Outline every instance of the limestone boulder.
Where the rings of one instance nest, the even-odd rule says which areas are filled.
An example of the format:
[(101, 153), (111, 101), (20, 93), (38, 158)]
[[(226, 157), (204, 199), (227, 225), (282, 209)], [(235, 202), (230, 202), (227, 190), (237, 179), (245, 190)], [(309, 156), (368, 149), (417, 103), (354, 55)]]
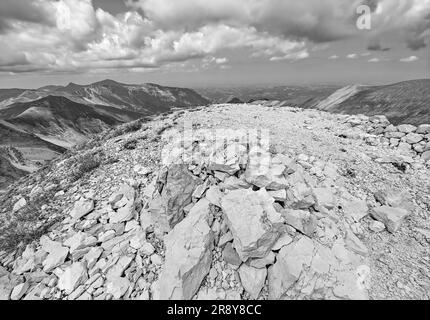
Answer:
[(276, 212), (273, 206), (274, 200), (264, 188), (257, 191), (253, 191), (249, 189), (232, 191), (222, 198), (221, 203), (222, 210), (226, 217), (228, 226), (234, 237), (234, 246), (242, 260), (245, 261), (249, 258), (261, 258), (267, 255), (274, 244), (280, 236), (283, 223), (283, 219), (280, 213)]
[(397, 127), (399, 132), (406, 133), (406, 134), (414, 132), (417, 130), (417, 127), (409, 124), (402, 124)]
[(250, 154), (250, 160), (247, 167), (245, 174), (245, 179), (247, 182), (260, 188), (265, 188), (268, 190), (281, 190), (286, 188), (288, 184), (285, 174), (286, 176), (287, 167), (284, 163), (283, 158), (279, 156), (272, 158), (274, 159), (267, 160), (264, 158), (260, 160), (255, 159), (257, 156), (252, 157)]
[(171, 232), (165, 238), (165, 244), (166, 248), (164, 265), (158, 281), (155, 286), (155, 298), (164, 300), (175, 299), (181, 300), (183, 299), (188, 300), (192, 298), (199, 288), (202, 281), (209, 271), (211, 265), (212, 257), (213, 235), (208, 224), (208, 219), (210, 212), (209, 201), (203, 198), (191, 209), (187, 217), (175, 226)]
[(88, 278), (87, 270), (85, 264), (82, 262), (76, 262), (65, 269), (63, 273), (59, 277), (58, 284), (58, 288), (63, 291), (68, 295), (72, 293), (77, 287), (85, 282)]
[(245, 264), (241, 264), (243, 265), (238, 269), (239, 275), (242, 285), (251, 297), (253, 299), (257, 299), (264, 285), (267, 275), (267, 268), (262, 268), (260, 269), (251, 267)]
[(312, 260), (315, 248), (312, 241), (306, 237), (302, 237), (299, 241), (295, 242), (283, 247), (277, 255), (276, 263), (268, 269), (269, 293), (269, 299), (277, 300), (281, 298), (284, 294), (299, 278), (305, 266), (309, 266)]
[(288, 209), (281, 212), (284, 219), (286, 223), (307, 236), (312, 237), (316, 230), (317, 224), (317, 220), (314, 215), (312, 215), (309, 211), (301, 210), (294, 210)]
[(343, 199), (342, 202), (342, 207), (344, 211), (347, 216), (352, 218), (355, 222), (358, 222), (363, 218), (368, 215), (368, 210), (369, 212), (368, 206), (366, 201), (354, 197), (350, 199)]
[(192, 202), (192, 195), (196, 187), (204, 182), (203, 181), (191, 174), (188, 170), (188, 166), (184, 165), (173, 165), (168, 168), (165, 183), (162, 187), (161, 193), (149, 203), (148, 211), (162, 218), (171, 229), (184, 218), (184, 213), (183, 211), (186, 206)]
[(286, 201), (285, 202), (286, 207), (293, 209), (306, 209), (310, 207), (315, 204), (315, 201), (312, 192), (311, 188), (309, 188), (307, 184), (303, 182), (297, 182), (287, 189)]
[(70, 213), (71, 217), (74, 219), (78, 220), (90, 213), (94, 208), (94, 200), (90, 199), (81, 198), (80, 200), (75, 203), (73, 208)]
[(405, 218), (408, 216), (408, 211), (404, 209), (400, 208), (395, 208), (387, 206), (375, 207), (371, 213), (371, 214), (375, 219), (383, 223), (386, 227), (389, 232), (393, 233), (397, 231), (400, 227)]

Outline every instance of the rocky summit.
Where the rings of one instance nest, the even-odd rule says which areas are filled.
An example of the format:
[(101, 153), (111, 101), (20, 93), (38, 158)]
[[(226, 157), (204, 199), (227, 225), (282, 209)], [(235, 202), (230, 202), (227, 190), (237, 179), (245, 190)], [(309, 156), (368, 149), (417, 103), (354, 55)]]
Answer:
[(429, 299), (430, 285), (430, 126), (393, 125), (384, 116), (338, 115), (316, 110), (294, 108), (267, 101), (257, 101), (247, 104), (222, 104), (171, 112), (144, 123), (137, 121), (110, 130), (107, 134), (72, 149), (41, 169), (13, 183), (0, 198), (0, 299), (23, 300), (51, 299), (86, 300), (134, 299), (139, 300), (172, 299), (264, 300), (271, 299), (328, 299), (332, 300), (397, 299)]

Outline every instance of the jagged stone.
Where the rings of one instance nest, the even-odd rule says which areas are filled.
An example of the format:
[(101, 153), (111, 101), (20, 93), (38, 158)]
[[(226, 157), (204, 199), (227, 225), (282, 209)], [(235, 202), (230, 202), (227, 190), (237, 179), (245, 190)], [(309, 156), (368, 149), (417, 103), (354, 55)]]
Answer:
[(248, 264), (252, 267), (260, 269), (261, 268), (267, 268), (265, 267), (271, 265), (274, 263), (275, 259), (275, 255), (273, 252), (269, 252), (269, 253), (266, 257), (258, 259), (251, 259), (250, 263)]
[(284, 189), (280, 189), (282, 190), (272, 191), (268, 191), (268, 194), (273, 197), (276, 201), (280, 201), (282, 202), (286, 200), (287, 198), (287, 191)]
[(293, 227), (297, 230), (310, 237), (312, 237), (316, 229), (317, 225), (317, 221), (315, 217), (309, 211), (299, 210), (294, 210), (288, 209), (281, 212), (284, 219), (287, 224)]
[(312, 194), (312, 189), (308, 187), (306, 183), (302, 182), (298, 182), (293, 184), (290, 188), (287, 189), (287, 198), (285, 202), (286, 207), (293, 209), (306, 209), (310, 207), (316, 203)]
[(221, 198), (223, 197), (223, 193), (221, 191), (218, 186), (211, 186), (206, 192), (206, 199), (212, 204), (218, 207), (221, 207)]
[(77, 287), (85, 282), (88, 278), (87, 270), (84, 263), (80, 262), (76, 262), (70, 266), (65, 269), (63, 273), (59, 277), (58, 284), (58, 288), (63, 291), (68, 295), (72, 293)]
[(246, 154), (246, 148), (244, 145), (237, 143), (231, 143), (225, 148), (221, 147), (213, 152), (210, 157), (209, 160), (208, 170), (224, 172), (230, 175), (234, 174), (240, 170), (240, 164), (246, 164), (247, 159)]
[(428, 162), (430, 159), (430, 150), (428, 151), (423, 152), (422, 156), (421, 154), (421, 158), (424, 162)]
[(238, 271), (242, 285), (249, 294), (252, 299), (257, 299), (264, 285), (267, 275), (267, 269), (263, 268), (259, 269), (251, 267), (245, 264), (242, 264)]
[(387, 132), (383, 135), (387, 138), (390, 139), (398, 139), (402, 138), (407, 134), (403, 132)]
[(111, 279), (117, 277), (121, 277), (126, 269), (129, 267), (134, 258), (133, 256), (121, 256), (115, 265), (110, 268), (107, 272), (106, 277), (107, 279)]
[(342, 207), (346, 215), (350, 217), (356, 222), (358, 222), (363, 218), (368, 215), (368, 206), (366, 201), (364, 200), (359, 199), (355, 198), (353, 198), (349, 200), (343, 200), (342, 203)]
[(400, 208), (395, 208), (387, 206), (383, 206), (379, 207), (375, 207), (371, 213), (374, 218), (383, 223), (384, 223), (388, 231), (392, 233), (396, 232), (400, 227), (403, 221), (408, 215), (408, 211), (404, 209)]
[(400, 132), (408, 134), (408, 133), (415, 132), (417, 129), (417, 127), (412, 125), (406, 124), (402, 124), (403, 125), (399, 125), (397, 128)]
[(25, 198), (22, 198), (16, 202), (13, 207), (12, 211), (15, 212), (19, 211), (21, 209), (27, 205), (27, 202)]
[(406, 142), (410, 144), (414, 144), (418, 143), (423, 140), (423, 136), (419, 134), (414, 133), (410, 133), (406, 135), (404, 139), (405, 139)]
[(381, 231), (385, 230), (385, 224), (379, 221), (372, 221), (369, 226), (370, 227), (368, 228), (374, 232), (383, 232)]
[(283, 247), (289, 244), (293, 241), (293, 239), (288, 233), (284, 233), (275, 243), (272, 248), (273, 251), (277, 251), (281, 249)]
[(98, 240), (94, 237), (87, 234), (83, 232), (77, 232), (72, 236), (66, 240), (65, 240), (63, 244), (68, 247), (70, 248), (70, 253), (72, 253), (76, 250), (83, 249), (92, 246), (96, 244)]
[(71, 217), (74, 219), (78, 220), (80, 219), (91, 212), (94, 208), (94, 201), (90, 199), (81, 198), (80, 200), (75, 203), (73, 208), (70, 213)]
[(221, 207), (227, 219), (227, 223), (234, 238), (234, 246), (242, 260), (245, 261), (250, 257), (259, 258), (266, 256), (273, 245), (280, 236), (283, 223), (282, 217), (273, 207), (274, 200), (264, 188), (256, 192), (247, 189), (245, 190), (238, 190), (232, 191), (221, 199)]
[(172, 165), (168, 170), (165, 184), (160, 195), (150, 202), (148, 211), (162, 217), (165, 221), (168, 227), (172, 228), (184, 218), (183, 210), (187, 205), (191, 203), (194, 190), (198, 185), (202, 184), (202, 180), (194, 176), (188, 171), (188, 167), (185, 165)]
[(202, 281), (209, 271), (212, 259), (212, 255), (213, 235), (207, 221), (210, 213), (209, 201), (202, 199), (193, 207), (187, 217), (174, 227), (174, 228), (165, 238), (165, 263), (156, 285), (154, 295), (156, 299), (191, 299), (197, 291)]
[(333, 192), (328, 188), (315, 188), (312, 190), (315, 198), (316, 203), (317, 207), (322, 207), (330, 210), (334, 208), (336, 204), (335, 202), (335, 198)]
[(29, 282), (24, 282), (14, 287), (11, 293), (10, 299), (13, 300), (20, 300), (26, 293), (30, 286)]
[(153, 254), (150, 256), (150, 260), (152, 264), (157, 265), (161, 265), (163, 264), (163, 260), (161, 256), (157, 254)]
[(237, 252), (233, 247), (231, 243), (227, 243), (224, 248), (223, 251), (222, 255), (223, 259), (225, 262), (236, 266), (240, 266), (242, 262), (242, 261)]
[(126, 293), (130, 285), (130, 281), (127, 278), (123, 277), (115, 276), (110, 278), (107, 282), (106, 287), (106, 291), (108, 294), (112, 294), (113, 298), (118, 300), (119, 299)]
[(109, 213), (109, 223), (114, 224), (119, 223), (126, 222), (130, 220), (134, 217), (136, 213), (135, 211), (134, 202), (129, 200), (129, 202), (124, 206), (120, 208), (116, 211)]
[(205, 192), (209, 186), (208, 185), (208, 181), (207, 179), (204, 183), (198, 186), (197, 186), (192, 195), (194, 198), (198, 199), (202, 198)]
[(90, 249), (90, 250), (86, 255), (85, 253), (84, 260), (86, 261), (87, 265), (87, 266), (90, 270), (96, 263), (99, 258), (103, 252), (103, 249), (100, 247), (94, 247)]
[(269, 290), (269, 299), (280, 299), (284, 294), (299, 278), (305, 266), (311, 263), (314, 251), (314, 246), (311, 240), (303, 237), (298, 241), (283, 247), (277, 255), (277, 259), (275, 264), (269, 268), (268, 272)]
[(231, 177), (226, 178), (222, 184), (223, 187), (227, 190), (233, 190), (242, 189), (246, 189), (251, 187), (251, 184), (242, 179), (238, 179), (238, 178), (234, 176), (229, 176)]
[(113, 230), (107, 230), (99, 235), (98, 240), (100, 242), (105, 242), (110, 240), (114, 238), (115, 236), (115, 231)]
[(354, 252), (363, 256), (365, 256), (368, 254), (368, 250), (366, 246), (363, 244), (361, 240), (357, 238), (351, 230), (347, 230), (346, 234), (345, 243), (348, 249), (349, 249)]
[(425, 135), (430, 133), (430, 124), (421, 124), (423, 125), (419, 125), (416, 131), (416, 133), (420, 134), (424, 134)]
[(374, 194), (375, 199), (382, 205), (387, 205), (393, 207), (398, 207), (402, 208), (411, 212), (414, 210), (414, 206), (411, 195), (407, 190), (403, 190), (395, 188), (389, 188), (377, 191)]
[(64, 262), (69, 252), (69, 248), (59, 245), (57, 246), (53, 246), (53, 247), (48, 250), (50, 250), (48, 255), (44, 261), (43, 262), (43, 269), (46, 273), (51, 271)]
[(249, 183), (256, 186), (261, 188), (265, 188), (268, 190), (279, 190), (284, 189), (288, 186), (287, 180), (285, 176), (286, 170), (286, 166), (283, 162), (281, 156), (277, 156), (272, 159), (270, 163), (264, 160), (261, 161), (254, 159), (250, 154), (250, 158), (248, 166), (245, 172), (245, 180)]
[(227, 243), (233, 241), (233, 236), (231, 232), (229, 231), (221, 236), (218, 242), (218, 246), (221, 247), (222, 247)]

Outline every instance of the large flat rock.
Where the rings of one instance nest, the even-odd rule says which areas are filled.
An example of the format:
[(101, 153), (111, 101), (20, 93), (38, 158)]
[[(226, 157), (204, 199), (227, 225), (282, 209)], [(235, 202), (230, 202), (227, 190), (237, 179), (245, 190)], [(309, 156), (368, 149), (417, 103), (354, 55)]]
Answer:
[(283, 223), (282, 217), (273, 207), (274, 200), (264, 188), (256, 192), (249, 189), (233, 190), (221, 199), (221, 207), (227, 219), (227, 223), (234, 237), (234, 246), (242, 260), (245, 261), (249, 258), (261, 258), (266, 256), (274, 244), (280, 236)]
[(174, 227), (174, 228), (165, 238), (166, 253), (164, 266), (157, 283), (154, 298), (165, 300), (188, 300), (192, 298), (199, 288), (202, 281), (209, 271), (212, 259), (213, 235), (207, 221), (209, 214), (209, 208), (210, 202), (206, 199), (202, 199), (192, 208), (187, 217)]

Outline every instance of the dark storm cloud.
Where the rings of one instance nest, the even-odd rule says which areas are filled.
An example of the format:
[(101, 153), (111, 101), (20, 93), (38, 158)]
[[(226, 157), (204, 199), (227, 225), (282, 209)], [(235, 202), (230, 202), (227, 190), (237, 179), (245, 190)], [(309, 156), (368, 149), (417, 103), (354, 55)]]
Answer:
[(42, 2), (35, 1), (31, 0), (0, 0), (0, 32), (10, 27), (11, 21), (15, 20), (49, 25), (53, 24), (48, 7)]
[(430, 41), (430, 14), (429, 14), (418, 24), (409, 30), (409, 36), (407, 40), (407, 47), (412, 50), (416, 51), (427, 47), (427, 46)]
[(390, 49), (391, 48), (384, 47), (382, 46), (380, 41), (378, 40), (374, 40), (370, 41), (367, 47), (367, 50), (372, 51), (389, 51)]

